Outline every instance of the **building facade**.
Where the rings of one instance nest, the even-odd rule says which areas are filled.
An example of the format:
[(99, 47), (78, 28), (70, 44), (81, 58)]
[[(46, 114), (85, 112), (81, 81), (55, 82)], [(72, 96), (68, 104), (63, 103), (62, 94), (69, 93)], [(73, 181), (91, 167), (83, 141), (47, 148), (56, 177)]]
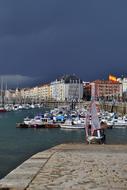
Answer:
[(111, 97), (117, 98), (121, 98), (122, 96), (122, 84), (120, 82), (116, 81), (117, 82), (113, 81), (115, 82), (111, 81), (98, 80), (94, 81), (90, 83), (91, 87), (91, 97), (95, 98), (96, 99), (102, 98), (106, 98), (107, 100), (113, 98)]
[(28, 100), (31, 102), (40, 102), (45, 100), (49, 100), (51, 96), (50, 88), (50, 84), (42, 84), (44, 85), (40, 85), (32, 88), (27, 88), (21, 89), (21, 95), (23, 99), (27, 101)]
[(6, 98), (7, 100), (11, 99), (15, 101), (12, 102), (23, 103), (40, 103), (43, 101), (47, 100), (64, 101), (71, 101), (73, 100), (78, 101), (83, 98), (83, 84), (81, 80), (77, 77), (74, 75), (65, 75), (63, 76), (58, 78), (54, 81), (49, 84), (44, 84), (30, 88), (28, 88), (16, 89), (13, 93), (7, 92), (6, 93)]
[(91, 86), (90, 82), (83, 82), (83, 99), (89, 101), (91, 100)]
[(83, 98), (83, 84), (81, 80), (74, 75), (65, 75), (61, 77), (52, 82), (51, 82), (50, 86), (51, 84), (51, 95), (52, 99), (59, 101), (66, 101), (64, 100), (70, 101), (74, 100), (76, 101)]
[(51, 98), (51, 94), (50, 90), (51, 92), (50, 88), (50, 84), (45, 84), (38, 86), (38, 95), (39, 101), (48, 100), (52, 99)]
[(122, 78), (124, 79), (121, 78), (119, 78), (116, 80), (122, 84), (122, 90), (123, 94), (125, 92), (127, 92), (127, 78)]

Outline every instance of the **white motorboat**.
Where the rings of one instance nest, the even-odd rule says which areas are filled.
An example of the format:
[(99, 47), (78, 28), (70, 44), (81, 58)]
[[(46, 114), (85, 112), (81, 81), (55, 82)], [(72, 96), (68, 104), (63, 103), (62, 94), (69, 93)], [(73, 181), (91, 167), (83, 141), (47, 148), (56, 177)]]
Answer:
[(70, 129), (84, 129), (85, 127), (85, 125), (79, 124), (73, 124), (72, 120), (66, 120), (65, 123), (61, 124), (60, 125), (61, 128)]
[(121, 127), (127, 127), (127, 120), (124, 119), (119, 117), (119, 118), (114, 120), (113, 125), (113, 126), (118, 128)]
[(32, 119), (28, 117), (24, 118), (24, 124), (26, 125), (30, 125), (32, 121)]
[(29, 125), (42, 125), (43, 124), (42, 117), (40, 116), (35, 116), (35, 117), (31, 119), (28, 117), (24, 118), (24, 124)]
[(85, 126), (86, 119), (85, 118), (81, 118), (77, 117), (73, 120), (73, 123), (76, 125), (80, 125)]

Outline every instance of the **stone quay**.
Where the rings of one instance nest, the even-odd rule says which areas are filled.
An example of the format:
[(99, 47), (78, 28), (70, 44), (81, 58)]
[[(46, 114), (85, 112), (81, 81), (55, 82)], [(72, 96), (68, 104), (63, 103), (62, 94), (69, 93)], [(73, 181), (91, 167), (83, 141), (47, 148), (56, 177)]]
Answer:
[(0, 189), (3, 190), (87, 190), (91, 189), (98, 190), (127, 190), (127, 145), (93, 145), (79, 144), (75, 143), (73, 144), (62, 144), (42, 152), (40, 152), (34, 155), (19, 166), (2, 179), (0, 181)]

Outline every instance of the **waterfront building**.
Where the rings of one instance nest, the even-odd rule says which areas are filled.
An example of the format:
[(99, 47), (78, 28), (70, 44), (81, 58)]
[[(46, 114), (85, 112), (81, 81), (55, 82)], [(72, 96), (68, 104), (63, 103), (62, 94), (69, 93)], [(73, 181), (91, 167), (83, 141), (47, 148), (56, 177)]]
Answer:
[(34, 86), (36, 87), (31, 88), (29, 94), (30, 92), (29, 97), (32, 102), (38, 102), (39, 100), (38, 90), (38, 86)]
[(12, 99), (14, 103), (40, 103), (43, 101), (48, 100), (65, 101), (65, 100), (70, 101), (75, 100), (73, 101), (78, 101), (83, 98), (83, 84), (81, 80), (77, 77), (74, 75), (65, 75), (63, 76), (58, 78), (54, 81), (49, 84), (44, 84), (30, 88), (26, 88), (18, 89), (18, 88), (12, 93), (14, 94), (9, 94), (9, 92), (6, 93), (6, 97)]
[(52, 99), (51, 98), (51, 95), (50, 84), (43, 84), (39, 86), (38, 87), (38, 95), (39, 101), (48, 100)]
[(51, 86), (51, 96), (54, 100), (61, 101), (66, 101), (64, 100), (70, 101), (74, 100), (76, 101), (83, 98), (83, 84), (81, 80), (77, 77), (74, 75), (65, 75), (63, 76), (58, 78), (50, 84)]
[(29, 97), (30, 92), (30, 88), (25, 88), (21, 89), (20, 93), (21, 91), (21, 96), (23, 99), (27, 99), (25, 98)]
[(24, 88), (20, 90), (22, 101), (22, 103), (31, 103), (31, 88)]
[(49, 100), (51, 96), (50, 89), (50, 85), (48, 84), (41, 84), (43, 85), (36, 86), (32, 88), (27, 88), (21, 89), (21, 96), (24, 101), (33, 103), (34, 102), (38, 102), (42, 103), (40, 102), (44, 100)]
[(127, 92), (127, 78), (119, 78), (116, 80), (122, 84), (122, 90), (123, 94), (125, 92)]
[(83, 99), (89, 101), (91, 100), (91, 86), (90, 82), (83, 82)]
[(61, 80), (58, 80), (56, 79), (55, 81), (51, 82), (50, 87), (51, 85), (51, 96), (53, 100), (62, 101), (66, 100), (65, 99), (65, 92), (64, 87), (65, 89), (64, 84), (65, 83)]
[(123, 101), (127, 101), (127, 78), (118, 78), (117, 81), (119, 81), (122, 85), (122, 89), (123, 97)]
[(8, 103), (13, 103), (13, 100), (15, 96), (15, 90), (7, 89), (9, 90), (5, 90), (5, 92), (4, 99), (5, 103), (10, 104)]
[(22, 103), (31, 103), (39, 101), (38, 100), (38, 87), (36, 86), (37, 87), (29, 88), (24, 88), (20, 90)]
[(17, 87), (15, 91), (12, 95), (13, 104), (14, 103), (21, 103), (21, 97), (22, 99), (21, 94), (21, 90), (18, 88)]
[(122, 97), (122, 85), (121, 83), (117, 81), (101, 80), (97, 80), (92, 82), (91, 83), (91, 96), (97, 99), (102, 98), (104, 98), (108, 100), (109, 99), (115, 98), (117, 99)]

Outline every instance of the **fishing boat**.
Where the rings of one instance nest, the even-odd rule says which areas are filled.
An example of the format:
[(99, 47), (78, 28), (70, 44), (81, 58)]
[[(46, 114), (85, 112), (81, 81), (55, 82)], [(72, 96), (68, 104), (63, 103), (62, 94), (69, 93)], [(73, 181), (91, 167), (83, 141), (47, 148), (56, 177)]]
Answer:
[[(89, 109), (86, 116), (86, 125), (85, 129), (86, 133), (86, 139), (87, 143), (91, 144), (96, 143), (100, 143), (98, 144), (104, 143), (105, 139), (104, 129), (102, 128), (101, 127), (97, 112), (96, 104), (95, 101), (92, 101), (90, 105)], [(91, 117), (91, 124), (90, 121), (90, 115)]]

